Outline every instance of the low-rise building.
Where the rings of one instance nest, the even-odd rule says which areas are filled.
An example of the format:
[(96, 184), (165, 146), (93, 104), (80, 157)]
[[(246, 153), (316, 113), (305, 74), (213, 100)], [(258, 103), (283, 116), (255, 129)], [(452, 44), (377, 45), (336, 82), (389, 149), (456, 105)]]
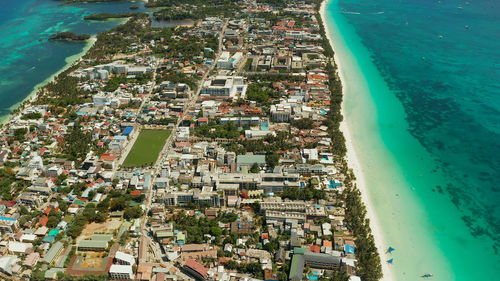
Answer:
[(134, 279), (134, 277), (133, 270), (131, 265), (120, 265), (112, 264), (109, 270), (109, 275), (111, 279)]

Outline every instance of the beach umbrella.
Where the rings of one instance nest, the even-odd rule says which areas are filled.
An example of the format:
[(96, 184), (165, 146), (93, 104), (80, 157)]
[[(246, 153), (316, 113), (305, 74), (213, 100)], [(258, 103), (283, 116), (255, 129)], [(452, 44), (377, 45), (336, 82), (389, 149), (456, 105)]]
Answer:
[(390, 259), (386, 261), (388, 262), (386, 263), (393, 264), (393, 259)]
[(395, 249), (391, 247), (389, 247), (387, 251), (388, 253), (392, 253)]

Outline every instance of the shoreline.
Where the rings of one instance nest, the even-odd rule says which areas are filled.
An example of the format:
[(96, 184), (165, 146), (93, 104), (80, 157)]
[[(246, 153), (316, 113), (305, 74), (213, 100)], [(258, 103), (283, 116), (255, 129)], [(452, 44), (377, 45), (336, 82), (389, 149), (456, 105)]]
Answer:
[(340, 125), (340, 129), (343, 133), (345, 138), (347, 151), (346, 156), (348, 167), (353, 170), (356, 179), (354, 182), (361, 193), (361, 197), (367, 212), (367, 217), (370, 221), (370, 226), (381, 260), (383, 276), (380, 280), (395, 281), (392, 271), (386, 261), (389, 258), (384, 250), (385, 249), (383, 241), (384, 241), (379, 223), (375, 214), (368, 195), (365, 179), (354, 148), (345, 115), (345, 102), (346, 86), (344, 77), (342, 71), (342, 66), (337, 53), (335, 50), (335, 45), (330, 32), (327, 21), (326, 8), (328, 4), (331, 0), (323, 0), (319, 11), (323, 22), (326, 36), (334, 52), (334, 60), (337, 67), (337, 72), (340, 78), (342, 86), (343, 99), (341, 112), (344, 118)]
[[(38, 97), (39, 91), (41, 89), (49, 83), (53, 81), (63, 72), (73, 65), (78, 61), (90, 50), (97, 40), (97, 36), (91, 36), (88, 40), (85, 46), (81, 52), (74, 55), (70, 56), (65, 59), (66, 64), (60, 69), (56, 72), (41, 82), (34, 86), (31, 92), (21, 101), (13, 105), (9, 109), (10, 113), (4, 116), (0, 117), (0, 127), (4, 128), (4, 126), (12, 121), (12, 119), (28, 106), (32, 104)], [(20, 110), (17, 112), (13, 111)]]

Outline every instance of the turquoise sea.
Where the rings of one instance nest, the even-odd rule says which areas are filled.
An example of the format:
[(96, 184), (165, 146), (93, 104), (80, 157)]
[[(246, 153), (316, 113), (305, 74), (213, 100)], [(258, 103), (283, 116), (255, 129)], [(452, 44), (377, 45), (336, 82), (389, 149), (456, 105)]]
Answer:
[(500, 3), (496, 1), (369, 0), (330, 0), (327, 5), (327, 22), (344, 79), (346, 91), (344, 109), (350, 136), (365, 179), (370, 202), (382, 232), (384, 248), (391, 246), (397, 249), (392, 255), (383, 254), (383, 259), (394, 258), (394, 264), (389, 267), (396, 280), (421, 280), (421, 275), (429, 272), (434, 274), (434, 280), (500, 280), (500, 185), (500, 41)]
[(144, 2), (129, 2), (95, 3), (61, 6), (61, 1), (47, 0), (0, 0), (0, 52), (3, 56), (0, 60), (0, 117), (5, 117), (17, 104), (25, 99), (33, 90), (35, 86), (43, 82), (68, 64), (69, 59), (81, 53), (86, 48), (86, 43), (56, 42), (51, 42), (47, 40), (54, 33), (68, 31), (93, 35), (110, 29), (120, 24), (122, 20), (94, 21), (84, 21), (83, 16), (98, 13), (115, 13), (132, 11), (128, 8), (133, 5), (141, 7), (137, 11), (145, 11)]

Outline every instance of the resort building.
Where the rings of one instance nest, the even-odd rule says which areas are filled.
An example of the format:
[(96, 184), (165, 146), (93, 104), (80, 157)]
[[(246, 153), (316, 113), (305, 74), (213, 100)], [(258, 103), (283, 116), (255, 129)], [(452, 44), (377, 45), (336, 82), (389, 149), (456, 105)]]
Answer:
[(200, 95), (207, 95), (211, 97), (227, 98), (236, 99), (240, 97), (243, 98), (245, 97), (247, 88), (247, 84), (244, 77), (238, 76), (217, 76), (213, 78), (208, 80), (204, 84)]

